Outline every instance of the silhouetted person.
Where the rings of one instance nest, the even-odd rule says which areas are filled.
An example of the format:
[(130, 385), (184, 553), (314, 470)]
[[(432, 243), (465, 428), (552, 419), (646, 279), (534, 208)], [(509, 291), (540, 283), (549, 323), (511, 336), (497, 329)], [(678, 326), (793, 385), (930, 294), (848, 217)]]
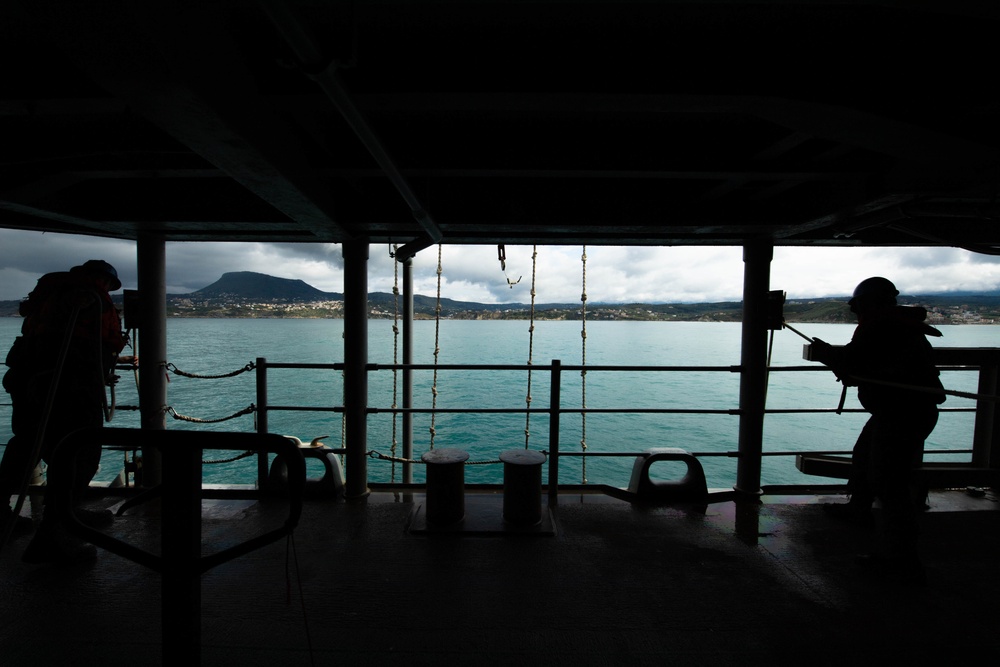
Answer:
[(883, 552), (861, 557), (859, 561), (864, 567), (914, 583), (923, 583), (925, 575), (917, 553), (918, 519), (923, 506), (923, 494), (914, 481), (914, 471), (922, 462), (924, 442), (936, 425), (939, 405), (945, 398), (927, 336), (941, 336), (940, 332), (925, 323), (926, 311), (922, 308), (896, 305), (898, 292), (892, 282), (882, 277), (873, 277), (860, 282), (848, 303), (858, 318), (858, 325), (850, 342), (842, 348), (834, 348), (817, 338), (812, 346), (812, 359), (828, 365), (846, 385), (857, 385), (859, 402), (871, 414), (854, 447), (848, 489), (850, 500), (845, 504), (823, 506), (833, 516), (873, 526), (871, 510), (875, 498), (880, 499), (884, 519)]
[[(12, 395), (12, 435), (0, 464), (0, 496), (4, 521), (16, 521), (12, 533), (30, 532), (26, 517), (14, 517), (9, 505), (11, 496), (20, 493), (25, 474), (41, 460), (48, 462), (60, 440), (79, 428), (101, 426), (105, 419), (106, 385), (113, 380), (113, 371), (125, 342), (118, 313), (108, 293), (121, 287), (115, 268), (101, 260), (90, 260), (68, 271), (45, 274), (21, 306), (22, 332), (7, 355), (3, 387)], [(26, 562), (71, 561), (94, 556), (94, 548), (64, 533), (47, 507), (35, 536), (23, 555)], [(75, 459), (75, 473), (54, 475), (50, 468), (46, 497), (68, 497), (73, 505), (78, 505), (97, 470), (101, 454), (100, 442), (81, 444)], [(105, 525), (113, 521), (110, 511), (95, 512), (79, 508), (77, 517), (91, 525)]]

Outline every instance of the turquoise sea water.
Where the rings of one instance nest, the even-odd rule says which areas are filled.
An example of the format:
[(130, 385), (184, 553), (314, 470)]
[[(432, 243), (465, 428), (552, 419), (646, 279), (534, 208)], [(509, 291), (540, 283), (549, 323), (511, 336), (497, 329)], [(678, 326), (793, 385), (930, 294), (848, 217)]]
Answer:
[[(581, 365), (585, 348), (587, 365), (671, 366), (734, 366), (740, 362), (740, 324), (721, 323), (587, 322), (585, 339), (579, 322), (536, 322), (533, 337), (526, 321), (445, 321), (415, 323), (414, 363), (433, 364), (436, 335), (440, 364), (525, 364), (530, 357), (537, 368), (557, 358), (565, 365)], [(260, 356), (272, 363), (330, 363), (342, 361), (343, 320), (297, 320), (169, 319), (168, 324), (168, 361), (184, 372), (211, 376), (237, 370)], [(561, 416), (560, 450), (579, 453), (583, 439), (589, 452), (636, 452), (651, 447), (678, 447), (701, 454), (710, 488), (730, 488), (736, 480), (736, 459), (706, 454), (732, 452), (738, 449), (738, 417), (727, 414), (588, 414), (568, 413)], [(655, 408), (729, 410), (738, 408), (739, 376), (730, 372), (607, 372), (591, 370), (585, 377), (587, 408)], [(439, 414), (434, 414), (434, 448), (453, 447), (468, 450), (472, 462), (495, 461), (502, 450), (526, 447), (533, 449), (547, 449), (549, 421), (547, 415), (504, 414)], [(768, 414), (764, 428), (764, 451), (849, 450), (865, 419), (865, 414)], [(528, 387), (528, 371), (438, 371), (436, 408), (525, 408)], [(201, 419), (219, 419), (257, 402), (253, 372), (226, 379), (195, 379), (171, 374), (167, 402), (177, 413)], [(269, 404), (328, 407), (342, 403), (342, 377), (339, 371), (272, 369), (269, 384)], [(768, 409), (836, 408), (842, 387), (829, 372), (775, 372), (770, 373), (767, 398)], [(327, 434), (326, 444), (337, 448), (342, 442), (341, 415), (328, 412), (271, 412), (270, 431), (309, 440)], [(559, 462), (561, 483), (595, 482), (627, 487), (633, 458), (588, 457), (585, 461), (566, 457)], [(944, 414), (927, 444), (928, 449), (970, 449), (974, 419), (971, 413)], [(934, 346), (988, 347), (1000, 340), (998, 326), (946, 326)], [(763, 484), (822, 482), (827, 480), (802, 476), (794, 467), (794, 456), (765, 456), (762, 475)], [(391, 320), (370, 321), (369, 361), (380, 364), (393, 364), (395, 337)], [(401, 430), (401, 418), (384, 411), (369, 417), (368, 449), (391, 455), (393, 449), (393, 422)], [(803, 339), (786, 329), (774, 335), (771, 365), (779, 367), (811, 365), (802, 360)], [(205, 466), (205, 481), (251, 483), (256, 472), (253, 459)], [(394, 378), (391, 369), (370, 373), (370, 405), (388, 411), (393, 403)], [(215, 424), (198, 424), (168, 418), (168, 429), (254, 431), (254, 417), (249, 415)], [(796, 329), (835, 344), (847, 343), (854, 326), (803, 324)], [(562, 407), (580, 408), (585, 396), (579, 372), (562, 373)], [(434, 403), (434, 371), (417, 371), (414, 380), (415, 407), (430, 408)], [(531, 374), (532, 409), (549, 406), (549, 374), (536, 368)], [(432, 414), (414, 416), (414, 458), (430, 447)], [(467, 467), (466, 482), (501, 482), (502, 465), (485, 463)], [(400, 465), (369, 458), (369, 478), (373, 481), (400, 481)], [(952, 372), (943, 377), (946, 388), (975, 393), (977, 378), (975, 372)], [(118, 406), (137, 406), (136, 379), (126, 373), (115, 390)], [(107, 452), (96, 481), (110, 482), (121, 468), (121, 453)], [(0, 318), (0, 347), (6, 350), (19, 332), (19, 318)], [(9, 439), (9, 397), (0, 393), (0, 444)], [(119, 409), (111, 426), (138, 427), (138, 413)], [(950, 397), (945, 407), (972, 407), (971, 400)], [(968, 460), (969, 454), (928, 457), (928, 460)], [(232, 452), (205, 452), (208, 461), (230, 457)], [(859, 407), (851, 389), (845, 408)], [(402, 434), (397, 430), (397, 454), (401, 454)], [(417, 465), (414, 477), (422, 479), (422, 467)]]

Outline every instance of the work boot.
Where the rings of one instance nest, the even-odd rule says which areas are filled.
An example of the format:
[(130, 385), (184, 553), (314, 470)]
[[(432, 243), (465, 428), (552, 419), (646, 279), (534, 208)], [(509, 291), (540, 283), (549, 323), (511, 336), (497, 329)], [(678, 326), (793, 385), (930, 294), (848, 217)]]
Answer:
[(836, 519), (866, 528), (874, 527), (874, 518), (870, 507), (861, 503), (850, 502), (839, 504), (823, 504), (822, 507), (825, 513)]
[(97, 548), (69, 534), (60, 526), (44, 527), (43, 523), (25, 550), (22, 556), (22, 561), (31, 564), (53, 563), (58, 564), (72, 564), (90, 561), (96, 558)]

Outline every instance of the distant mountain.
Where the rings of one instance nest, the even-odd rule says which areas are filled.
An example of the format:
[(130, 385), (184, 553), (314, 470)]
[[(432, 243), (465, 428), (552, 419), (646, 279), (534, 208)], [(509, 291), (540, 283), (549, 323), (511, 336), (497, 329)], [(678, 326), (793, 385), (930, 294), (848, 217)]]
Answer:
[(300, 280), (281, 278), (254, 272), (225, 272), (219, 280), (197, 291), (182, 295), (170, 295), (171, 298), (181, 297), (199, 299), (219, 299), (232, 298), (258, 302), (291, 302), (295, 303), (343, 299), (343, 294), (322, 291)]
[[(324, 292), (300, 280), (280, 278), (260, 273), (244, 271), (225, 273), (215, 282), (192, 293), (167, 295), (167, 315), (171, 317), (342, 317), (343, 293)], [(737, 322), (743, 317), (741, 301), (709, 303), (588, 303), (587, 318), (597, 320), (724, 321)], [(931, 318), (935, 323), (1000, 322), (1000, 295), (995, 291), (978, 293), (949, 293), (900, 297), (900, 303), (923, 305), (935, 311)], [(789, 300), (784, 305), (784, 315), (787, 322), (855, 322), (846, 305), (849, 296), (823, 298), (800, 298)], [(530, 304), (519, 303), (487, 304), (455, 300), (442, 297), (440, 301), (440, 316), (446, 318), (473, 319), (525, 319), (530, 316)], [(578, 319), (582, 318), (580, 302), (535, 304), (535, 315), (540, 319)], [(394, 317), (397, 309), (396, 297), (391, 293), (373, 292), (368, 295), (370, 316), (377, 318)], [(414, 316), (421, 319), (437, 317), (438, 300), (432, 296), (414, 295)], [(0, 317), (17, 316), (19, 301), (0, 301)], [(121, 295), (115, 295), (116, 302), (121, 303)]]
[[(251, 303), (306, 303), (322, 301), (343, 301), (343, 293), (321, 291), (301, 280), (281, 278), (255, 272), (225, 272), (220, 279), (210, 285), (191, 293), (168, 295), (168, 301), (178, 299), (217, 301), (239, 301)], [(520, 304), (484, 304), (441, 298), (442, 314), (462, 310), (497, 310), (527, 307)], [(369, 305), (388, 309), (393, 306), (395, 299), (393, 293), (373, 292), (369, 294)], [(414, 309), (419, 312), (433, 311), (436, 307), (436, 298), (414, 294)]]

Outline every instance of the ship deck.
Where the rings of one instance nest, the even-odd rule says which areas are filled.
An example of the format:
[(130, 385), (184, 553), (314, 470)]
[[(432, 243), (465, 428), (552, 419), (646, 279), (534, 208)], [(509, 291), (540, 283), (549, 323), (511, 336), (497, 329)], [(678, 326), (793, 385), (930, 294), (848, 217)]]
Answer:
[[(759, 504), (731, 499), (704, 505), (639, 506), (597, 492), (561, 493), (556, 503), (544, 502), (542, 527), (525, 531), (494, 530), (488, 519), (475, 530), (421, 531), (422, 493), (375, 491), (363, 501), (307, 501), (291, 542), (283, 539), (208, 571), (200, 577), (202, 665), (286, 665), (338, 664), (403, 665), (597, 665), (852, 664), (888, 661), (927, 664), (998, 653), (996, 601), (1000, 596), (1000, 511), (993, 491), (980, 498), (964, 491), (934, 492), (922, 521), (922, 554), (929, 574), (927, 587), (911, 586), (860, 575), (854, 556), (870, 547), (871, 531), (831, 520), (819, 503), (841, 501), (842, 495), (763, 495)], [(69, 566), (27, 565), (19, 559), (28, 538), (19, 536), (2, 551), (2, 665), (53, 664), (154, 665), (162, 663), (161, 575), (104, 550), (93, 563)], [(204, 500), (203, 505), (203, 550), (220, 549), (280, 523), (287, 509), (280, 500)], [(158, 550), (158, 502), (130, 508), (108, 531), (143, 548)], [(466, 489), (467, 517), (502, 513), (502, 490)], [(114, 508), (121, 498), (96, 500)]]

